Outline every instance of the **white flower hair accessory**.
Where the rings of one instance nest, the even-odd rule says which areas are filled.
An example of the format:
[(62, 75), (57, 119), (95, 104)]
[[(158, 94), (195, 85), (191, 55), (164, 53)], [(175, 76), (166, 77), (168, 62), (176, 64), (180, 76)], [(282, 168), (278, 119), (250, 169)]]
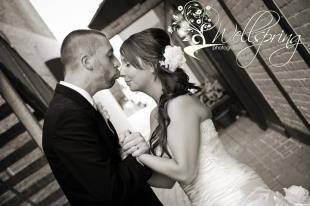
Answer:
[(309, 191), (306, 189), (300, 186), (297, 186), (293, 185), (288, 188), (284, 188), (284, 190), (286, 194), (285, 198), (290, 202), (293, 203), (300, 203), (298, 204), (306, 203), (310, 202)]
[(164, 61), (159, 61), (160, 65), (165, 67), (169, 72), (175, 72), (177, 68), (181, 67), (186, 61), (182, 48), (178, 46), (174, 46), (168, 45), (165, 47), (165, 51), (163, 55), (165, 59)]

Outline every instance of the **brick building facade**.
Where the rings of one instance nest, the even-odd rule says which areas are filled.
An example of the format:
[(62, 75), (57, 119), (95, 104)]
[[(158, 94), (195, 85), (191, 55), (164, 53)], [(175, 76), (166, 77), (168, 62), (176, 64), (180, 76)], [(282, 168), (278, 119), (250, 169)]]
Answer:
[[(267, 123), (273, 127), (273, 119), (277, 120), (275, 128), (288, 129), (287, 136), (293, 135), (298, 139), (300, 134), (303, 140), (309, 140), (310, 106), (310, 75), (309, 64), (310, 22), (310, 2), (306, 0), (271, 0), (255, 0), (198, 0), (204, 6), (210, 5), (218, 10), (223, 24), (227, 31), (223, 34), (225, 39), (229, 39), (237, 23), (240, 29), (244, 29), (251, 16), (259, 11), (271, 9), (275, 6), (280, 12), (287, 23), (285, 28), (280, 22), (270, 29), (270, 33), (279, 33), (283, 30), (288, 31), (287, 26), (295, 33), (302, 35), (302, 47), (294, 54), (290, 63), (284, 66), (276, 67), (270, 64), (269, 58), (271, 54), (279, 48), (278, 44), (269, 43), (259, 48), (259, 56), (252, 50), (243, 55), (237, 57), (240, 65), (245, 65), (254, 57), (252, 64), (243, 70), (274, 115)], [(4, 99), (0, 96), (0, 205), (64, 205), (68, 204), (52, 174), (42, 153)], [(298, 184), (309, 188), (309, 176), (308, 171), (310, 167), (309, 160), (309, 147), (297, 141), (270, 129), (265, 132), (254, 123), (248, 120), (242, 119), (229, 129), (221, 132), (221, 137), (225, 145), (234, 156), (253, 167), (263, 178), (272, 189), (278, 190), (291, 184)], [(28, 1), (0, 1), (0, 31), (7, 38), (9, 42), (33, 68), (51, 87), (55, 86), (56, 81), (46, 65), (46, 61), (59, 56), (59, 45)], [(134, 7), (102, 30), (111, 38), (151, 9), (158, 15), (164, 29), (169, 24), (173, 8), (185, 1), (170, 1), (146, 0), (145, 2)], [(208, 69), (216, 71), (216, 66), (208, 59), (204, 59), (203, 63), (193, 60), (193, 65), (201, 64), (195, 74), (199, 75), (198, 79), (206, 73), (212, 73)], [(249, 46), (248, 42), (229, 42), (235, 56), (243, 49)], [(285, 51), (274, 57), (274, 61), (280, 64), (286, 62), (292, 51)]]

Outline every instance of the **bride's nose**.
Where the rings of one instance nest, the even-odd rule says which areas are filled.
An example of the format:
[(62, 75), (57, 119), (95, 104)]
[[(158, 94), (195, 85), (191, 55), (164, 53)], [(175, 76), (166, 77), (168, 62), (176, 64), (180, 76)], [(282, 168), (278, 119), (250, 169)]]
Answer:
[(122, 66), (121, 64), (120, 69), (120, 77), (125, 77), (126, 73), (126, 71), (124, 70), (126, 70), (123, 64)]

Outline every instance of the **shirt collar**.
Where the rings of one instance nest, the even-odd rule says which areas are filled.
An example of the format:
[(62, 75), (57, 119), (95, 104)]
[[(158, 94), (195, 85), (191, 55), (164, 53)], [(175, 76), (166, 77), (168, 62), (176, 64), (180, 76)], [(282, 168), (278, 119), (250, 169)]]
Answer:
[(72, 89), (73, 90), (74, 90), (84, 97), (95, 109), (96, 107), (94, 103), (94, 100), (93, 99), (89, 93), (83, 89), (70, 83), (64, 81), (60, 81), (59, 84), (60, 84), (67, 87)]

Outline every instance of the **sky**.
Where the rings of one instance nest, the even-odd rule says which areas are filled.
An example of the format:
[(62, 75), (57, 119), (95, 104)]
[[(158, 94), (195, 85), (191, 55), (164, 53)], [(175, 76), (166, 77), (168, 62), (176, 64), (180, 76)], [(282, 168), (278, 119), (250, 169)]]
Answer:
[[(95, 14), (100, 5), (103, 0), (30, 0), (30, 1), (39, 14), (43, 20), (47, 25), (60, 44), (67, 34), (73, 30), (78, 29), (87, 29), (88, 25)], [(121, 39), (118, 34), (110, 40), (113, 47), (115, 55), (120, 59), (119, 49), (123, 41)]]
[(30, 1), (41, 17), (50, 29), (58, 41), (61, 42), (68, 33), (73, 30), (78, 29), (87, 28), (87, 27), (98, 8), (100, 4), (103, 0), (30, 0)]

